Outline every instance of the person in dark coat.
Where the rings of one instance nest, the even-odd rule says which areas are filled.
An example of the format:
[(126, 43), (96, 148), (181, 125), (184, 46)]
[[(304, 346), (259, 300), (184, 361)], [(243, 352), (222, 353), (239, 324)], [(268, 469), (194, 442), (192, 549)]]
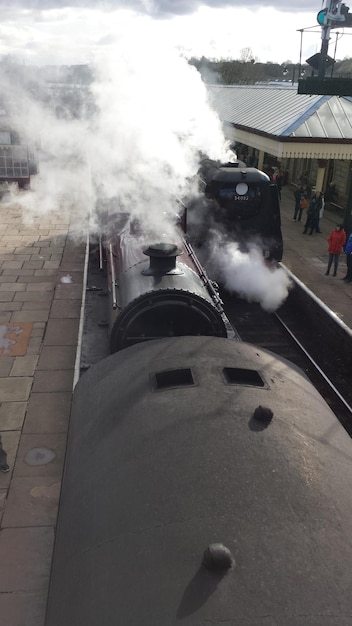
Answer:
[(329, 275), (332, 264), (334, 263), (334, 269), (333, 276), (336, 276), (339, 262), (340, 255), (346, 242), (346, 234), (343, 225), (337, 225), (335, 229), (330, 232), (328, 239), (328, 244), (329, 258), (328, 263), (327, 270), (325, 275)]
[(320, 191), (316, 191), (309, 204), (307, 212), (307, 219), (304, 228), (303, 234), (307, 233), (308, 228), (310, 228), (309, 234), (312, 235), (314, 230), (319, 231), (319, 224), (320, 212), (322, 208), (322, 199)]
[(293, 221), (301, 221), (303, 211), (308, 205), (308, 192), (307, 187), (304, 185), (294, 190), (295, 204)]
[(281, 200), (282, 179), (282, 175), (281, 171), (277, 168), (275, 168), (274, 173), (272, 179), (275, 184), (276, 184), (278, 191), (279, 199)]

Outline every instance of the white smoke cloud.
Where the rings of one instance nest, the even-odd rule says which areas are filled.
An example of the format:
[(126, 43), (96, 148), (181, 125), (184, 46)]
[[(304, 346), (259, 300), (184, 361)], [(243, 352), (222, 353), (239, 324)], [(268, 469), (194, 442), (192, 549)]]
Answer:
[(125, 36), (111, 51), (108, 58), (104, 55), (96, 65), (98, 79), (93, 87), (94, 98), (99, 110), (95, 128), (95, 139), (90, 154), (91, 165), (94, 176), (101, 186), (99, 191), (107, 197), (118, 195), (122, 207), (132, 207), (133, 213), (150, 225), (159, 227), (162, 215), (173, 215), (178, 208), (176, 200), (189, 192), (190, 179), (197, 173), (200, 152), (206, 152), (214, 158), (224, 158), (226, 146), (219, 119), (208, 104), (205, 86), (196, 70), (163, 40), (153, 41), (140, 39), (142, 35), (139, 31), (136, 44), (136, 37)]
[[(17, 106), (17, 124), (30, 130), (33, 141), (39, 146), (40, 174), (32, 179), (32, 191), (21, 199), (29, 220), (31, 214), (45, 213), (51, 210), (71, 210), (73, 206), (84, 224), (89, 209), (94, 221), (97, 196), (102, 200), (117, 199), (120, 208), (133, 214), (155, 229), (167, 228), (160, 223), (173, 218), (179, 207), (176, 201), (189, 192), (190, 181), (197, 171), (201, 152), (213, 158), (225, 159), (226, 145), (219, 119), (208, 103), (206, 89), (199, 74), (179, 53), (153, 31), (146, 32), (131, 23), (131, 28), (97, 58), (94, 67), (95, 81), (91, 86), (87, 108), (95, 113), (77, 120), (68, 106), (61, 111), (61, 118), (57, 119), (50, 100), (46, 106), (26, 93), (22, 111)], [(23, 102), (23, 96), (18, 92), (12, 97)]]
[[(16, 103), (16, 123), (23, 132), (29, 129), (40, 154), (40, 174), (32, 179), (31, 191), (16, 196), (26, 210), (22, 213), (27, 221), (34, 215), (57, 211), (63, 216), (75, 213), (76, 228), (85, 239), (88, 213), (93, 224), (97, 224), (96, 207), (101, 205), (117, 207), (142, 221), (144, 230), (154, 231), (160, 239), (168, 235), (169, 224), (173, 224), (179, 208), (178, 199), (189, 196), (191, 181), (198, 170), (200, 155), (207, 154), (211, 159), (227, 160), (228, 155), (220, 121), (208, 103), (205, 86), (196, 70), (172, 47), (152, 33), (131, 26), (124, 36), (119, 36), (114, 46), (104, 48), (104, 53), (96, 61), (94, 68), (95, 79), (87, 96), (86, 109), (89, 113), (78, 118), (68, 105), (61, 106), (59, 119), (50, 99), (32, 97), (29, 93), (12, 92), (11, 97)], [(228, 289), (262, 305), (268, 311), (275, 310), (287, 296), (290, 284), (284, 270), (270, 268), (264, 263), (261, 250), (253, 246), (248, 254), (241, 253), (235, 243), (225, 242), (217, 232), (211, 242), (212, 254), (207, 268), (211, 275)], [(32, 83), (31, 92), (37, 93)], [(9, 92), (15, 88), (8, 84)]]
[(225, 287), (231, 293), (235, 293), (250, 302), (258, 302), (265, 311), (272, 312), (276, 311), (287, 297), (292, 284), (288, 275), (282, 267), (267, 264), (263, 257), (262, 250), (254, 244), (249, 246), (249, 252), (245, 253), (240, 250), (236, 242), (228, 242), (218, 233), (212, 230), (208, 247), (210, 251), (208, 265), (211, 276)]

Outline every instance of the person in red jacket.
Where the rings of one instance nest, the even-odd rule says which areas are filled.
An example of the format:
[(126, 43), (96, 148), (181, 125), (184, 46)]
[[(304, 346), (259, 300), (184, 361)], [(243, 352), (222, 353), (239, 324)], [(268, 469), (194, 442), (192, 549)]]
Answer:
[(329, 275), (332, 264), (334, 263), (334, 271), (333, 276), (336, 276), (339, 262), (339, 258), (343, 248), (346, 242), (346, 234), (343, 225), (337, 225), (335, 229), (330, 232), (328, 239), (328, 247), (329, 257), (327, 269), (325, 275)]

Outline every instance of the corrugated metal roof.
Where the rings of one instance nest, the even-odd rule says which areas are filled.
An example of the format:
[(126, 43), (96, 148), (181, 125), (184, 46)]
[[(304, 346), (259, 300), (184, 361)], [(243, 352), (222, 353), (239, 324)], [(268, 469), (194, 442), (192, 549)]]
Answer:
[(208, 90), (210, 101), (220, 117), (221, 121), (254, 130), (277, 137), (316, 138), (322, 138), (334, 140), (352, 140), (352, 102), (350, 98), (333, 96), (314, 96), (297, 94), (297, 86), (249, 85), (229, 86), (209, 85)]

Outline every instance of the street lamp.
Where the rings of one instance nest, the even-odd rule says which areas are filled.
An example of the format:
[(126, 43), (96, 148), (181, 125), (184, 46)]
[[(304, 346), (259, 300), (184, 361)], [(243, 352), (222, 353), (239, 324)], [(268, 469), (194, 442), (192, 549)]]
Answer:
[[(301, 63), (297, 65), (292, 65), (292, 78), (291, 80), (292, 86), (295, 82), (296, 70), (298, 70), (298, 78), (305, 76), (305, 70), (301, 67)], [(284, 66), (282, 72), (285, 77), (289, 72), (288, 66)]]
[(305, 71), (301, 66), (302, 65), (298, 65), (293, 67), (293, 71), (292, 84), (294, 84), (295, 80), (295, 76), (296, 68), (298, 71), (298, 79), (304, 77), (306, 72)]

